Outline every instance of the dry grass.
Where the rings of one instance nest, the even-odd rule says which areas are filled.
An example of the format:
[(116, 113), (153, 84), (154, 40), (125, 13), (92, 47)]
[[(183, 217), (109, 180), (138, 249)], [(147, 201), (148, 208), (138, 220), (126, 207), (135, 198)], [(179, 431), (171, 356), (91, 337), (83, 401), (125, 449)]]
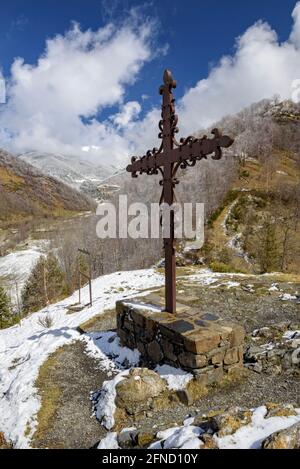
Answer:
[(5, 437), (3, 432), (0, 432), (0, 450), (5, 449), (12, 449), (12, 444), (6, 441)]
[(44, 316), (40, 316), (38, 320), (38, 324), (44, 328), (47, 329), (51, 328), (53, 326), (54, 322), (53, 317), (52, 319), (51, 315), (48, 314)]
[(50, 430), (51, 424), (55, 418), (57, 409), (61, 396), (61, 391), (58, 383), (53, 378), (53, 373), (57, 365), (57, 360), (59, 355), (64, 352), (65, 346), (60, 348), (45, 361), (39, 370), (39, 374), (37, 379), (35, 385), (39, 390), (41, 397), (41, 406), (37, 416), (38, 425), (32, 439), (32, 447), (35, 447), (35, 441), (42, 439)]
[(111, 329), (116, 327), (116, 313), (115, 309), (109, 309), (111, 310), (107, 310), (100, 314), (93, 317), (80, 325), (78, 329), (86, 333), (95, 331)]

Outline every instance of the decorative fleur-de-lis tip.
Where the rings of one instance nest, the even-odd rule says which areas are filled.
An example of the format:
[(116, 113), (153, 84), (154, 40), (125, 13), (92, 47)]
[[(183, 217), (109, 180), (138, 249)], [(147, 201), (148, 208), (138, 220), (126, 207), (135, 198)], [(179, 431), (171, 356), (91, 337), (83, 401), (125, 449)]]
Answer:
[(167, 85), (168, 85), (173, 88), (176, 88), (177, 82), (173, 78), (172, 72), (170, 70), (166, 69), (164, 72), (163, 79), (164, 84)]
[[(227, 148), (231, 146), (234, 142), (234, 140), (230, 137), (226, 135), (223, 135), (222, 132), (215, 128), (216, 129), (213, 129), (211, 133), (214, 134), (216, 140), (217, 139), (218, 139), (220, 147)], [(216, 159), (215, 157), (214, 159)]]
[(164, 72), (163, 79), (164, 83), (167, 84), (171, 84), (173, 80), (172, 72), (171, 71), (166, 69)]
[(211, 132), (214, 136), (215, 134), (215, 138), (220, 138), (222, 134), (221, 133), (218, 128), (214, 128)]

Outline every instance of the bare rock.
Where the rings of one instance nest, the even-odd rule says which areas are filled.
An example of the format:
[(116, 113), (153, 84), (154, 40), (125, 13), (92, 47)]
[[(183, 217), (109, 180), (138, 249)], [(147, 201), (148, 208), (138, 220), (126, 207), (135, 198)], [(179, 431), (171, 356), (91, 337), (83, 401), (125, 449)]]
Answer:
[(209, 434), (204, 434), (202, 435), (201, 436), (201, 440), (202, 440), (204, 444), (201, 447), (201, 449), (219, 449), (217, 444), (213, 437)]
[(153, 401), (167, 391), (167, 383), (155, 372), (145, 368), (136, 368), (131, 370), (128, 376), (117, 385), (116, 390), (116, 407), (125, 409), (127, 413), (131, 415), (140, 413), (151, 409), (153, 405)]
[(122, 431), (117, 435), (118, 445), (123, 449), (127, 449), (132, 448), (137, 445), (136, 444), (137, 436), (138, 431), (133, 429), (133, 430)]
[(147, 448), (155, 439), (156, 434), (155, 433), (147, 432), (139, 432), (137, 438), (138, 447), (143, 448)]
[(219, 437), (221, 437), (235, 433), (240, 427), (247, 425), (251, 422), (252, 412), (248, 410), (241, 409), (237, 407), (232, 407), (234, 408), (229, 408), (226, 412), (216, 415), (210, 419), (211, 428), (217, 431)]
[(177, 395), (181, 403), (188, 406), (192, 405), (202, 397), (206, 395), (207, 395), (208, 391), (206, 387), (200, 381), (196, 380), (191, 380), (187, 385), (185, 389), (177, 391)]
[(252, 363), (246, 364), (246, 367), (251, 370), (259, 374), (262, 373), (263, 369), (263, 367), (261, 363), (262, 362), (258, 362), (256, 363)]
[(284, 430), (274, 433), (267, 438), (262, 444), (262, 449), (300, 449), (300, 423), (298, 423)]
[(272, 403), (268, 402), (270, 403), (266, 403), (266, 405), (268, 412), (266, 418), (275, 417), (283, 417), (296, 416), (297, 414), (293, 405), (289, 404), (282, 404)]

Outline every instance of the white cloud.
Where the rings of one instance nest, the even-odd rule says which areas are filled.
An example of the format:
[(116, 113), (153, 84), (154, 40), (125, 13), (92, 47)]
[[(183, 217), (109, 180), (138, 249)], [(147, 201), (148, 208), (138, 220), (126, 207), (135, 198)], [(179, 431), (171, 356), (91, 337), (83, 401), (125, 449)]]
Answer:
[[(291, 99), (295, 93), (295, 79), (300, 78), (300, 2), (298, 2), (293, 12), (294, 25), (290, 36), (286, 42), (279, 43), (277, 34), (267, 23), (259, 21), (247, 29), (244, 34), (236, 40), (236, 49), (233, 56), (224, 56), (220, 61), (217, 66), (212, 69), (208, 77), (199, 81), (194, 87), (189, 89), (177, 103), (177, 111), (179, 115), (179, 124), (180, 135), (187, 136), (200, 129), (208, 127), (226, 115), (235, 113), (255, 102), (278, 95), (283, 99)], [(125, 134), (126, 140), (132, 142), (132, 154), (141, 154), (157, 145), (157, 125), (160, 114), (160, 110), (152, 110), (142, 122), (138, 122), (128, 128)]]
[(123, 106), (120, 112), (114, 115), (111, 119), (114, 123), (116, 125), (119, 127), (124, 127), (128, 126), (129, 123), (138, 116), (141, 111), (141, 107), (139, 103), (136, 101), (130, 101), (123, 105)]
[[(77, 24), (67, 33), (48, 40), (46, 49), (36, 65), (28, 65), (21, 59), (17, 59), (12, 66), (12, 76), (8, 91), (9, 101), (0, 115), (0, 144), (5, 145), (12, 135), (11, 146), (16, 152), (34, 149), (72, 154), (84, 154), (112, 164), (125, 164), (131, 154), (140, 154), (151, 148), (159, 145), (157, 125), (160, 117), (160, 109), (154, 108), (142, 119), (138, 120), (141, 110), (141, 104), (136, 101), (124, 102), (126, 87), (134, 83), (144, 63), (155, 56), (152, 40), (156, 31), (155, 24), (141, 21), (133, 14), (127, 22), (118, 28), (113, 23), (96, 31), (81, 31)], [(283, 100), (290, 98), (295, 90), (292, 85), (300, 76), (300, 1), (292, 12), (294, 23), (289, 39), (281, 44), (276, 33), (267, 23), (259, 21), (250, 27), (237, 41), (234, 55), (223, 57), (217, 66), (212, 69), (207, 78), (201, 80), (178, 101), (179, 125), (182, 135), (187, 135), (211, 124), (227, 114), (235, 113), (251, 103), (279, 94)], [(119, 105), (119, 112), (105, 120), (101, 120), (101, 110), (112, 105)], [(159, 53), (166, 52), (164, 46)]]
[(1, 70), (0, 69), (0, 104), (4, 104), (6, 101), (6, 85), (5, 80), (2, 74)]
[(291, 99), (293, 91), (292, 84), (295, 79), (300, 78), (300, 2), (298, 2), (293, 12), (294, 24), (289, 40), (283, 43), (279, 43), (277, 34), (268, 24), (260, 21), (253, 25), (237, 40), (235, 55), (223, 57), (220, 62), (210, 73), (207, 79), (201, 80), (187, 92), (180, 102), (181, 119), (179, 124), (184, 132), (188, 133), (202, 127), (208, 126), (225, 115), (237, 112), (247, 105), (265, 98), (270, 98), (276, 94), (280, 95), (282, 99)]
[(294, 21), (294, 25), (290, 38), (291, 42), (294, 44), (300, 49), (300, 2), (297, 2), (297, 3), (293, 11), (292, 16)]
[[(13, 137), (11, 144), (15, 151), (24, 151), (34, 149), (53, 152), (80, 153), (82, 148), (89, 145), (102, 148), (98, 155), (104, 157), (103, 153), (115, 148), (117, 144), (108, 145), (110, 138), (117, 143), (120, 138), (115, 134), (111, 123), (96, 120), (95, 115), (108, 106), (119, 104), (123, 109), (116, 119), (117, 125), (126, 125), (140, 110), (138, 103), (128, 103), (123, 107), (124, 94), (126, 86), (133, 84), (143, 64), (152, 58), (152, 38), (155, 33), (155, 24), (147, 21), (138, 25), (134, 14), (123, 26), (118, 28), (111, 24), (94, 32), (90, 30), (82, 31), (78, 24), (74, 24), (71, 30), (64, 35), (59, 35), (47, 41), (45, 52), (39, 59), (36, 65), (29, 65), (19, 58), (14, 61), (11, 70), (11, 78), (8, 91), (9, 101), (0, 114), (0, 126), (7, 129), (7, 134)], [(109, 155), (118, 158), (119, 154)]]

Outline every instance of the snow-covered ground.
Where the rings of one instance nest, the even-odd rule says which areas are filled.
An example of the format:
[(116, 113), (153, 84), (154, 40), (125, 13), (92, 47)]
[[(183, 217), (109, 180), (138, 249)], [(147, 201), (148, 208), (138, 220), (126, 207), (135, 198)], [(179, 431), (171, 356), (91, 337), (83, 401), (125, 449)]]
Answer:
[[(153, 269), (125, 272), (119, 272), (100, 277), (93, 281), (93, 292), (94, 302), (92, 307), (86, 307), (78, 312), (68, 314), (68, 307), (78, 302), (78, 292), (58, 303), (50, 306), (22, 320), (20, 325), (0, 331), (0, 431), (4, 432), (7, 439), (12, 441), (15, 448), (24, 448), (29, 447), (31, 438), (36, 428), (36, 415), (40, 407), (40, 399), (34, 386), (40, 368), (49, 355), (61, 346), (76, 340), (84, 340), (87, 345), (87, 352), (98, 358), (101, 368), (105, 369), (116, 380), (121, 379), (124, 372), (121, 365), (126, 357), (129, 366), (136, 366), (139, 358), (138, 353), (125, 348), (121, 348), (118, 342), (118, 338), (106, 333), (94, 333), (81, 335), (76, 329), (80, 324), (114, 306), (116, 301), (127, 298), (129, 302), (132, 297), (149, 293), (148, 289), (160, 287), (164, 282), (164, 277)], [(230, 289), (234, 280), (252, 276), (213, 273), (206, 269), (202, 269), (193, 275), (180, 277), (182, 281), (194, 282), (200, 285), (214, 286), (217, 282), (221, 285), (227, 285)], [(171, 389), (179, 389), (191, 378), (187, 373), (164, 366), (156, 370), (167, 382)], [(115, 388), (116, 382), (107, 381), (107, 398), (108, 406), (103, 413), (99, 410), (99, 418), (106, 418), (109, 426), (114, 412), (113, 406), (114, 402), (113, 395)], [(46, 329), (41, 326), (40, 319), (47, 316), (51, 317), (53, 323), (51, 328)], [(82, 291), (82, 300), (83, 304), (87, 303), (89, 294), (87, 286)], [(196, 436), (190, 427), (189, 432)]]
[(21, 291), (33, 267), (37, 261), (45, 252), (47, 245), (47, 241), (36, 241), (32, 242), (29, 242), (25, 248), (17, 250), (7, 255), (0, 258), (0, 277), (8, 292), (10, 294), (13, 305), (17, 305), (18, 301), (17, 296), (20, 296)]
[[(67, 314), (67, 307), (78, 302), (78, 293), (76, 292), (70, 297), (22, 320), (20, 325), (0, 331), (0, 430), (4, 432), (6, 437), (18, 448), (25, 448), (29, 446), (31, 437), (36, 427), (36, 415), (40, 407), (40, 400), (34, 385), (40, 367), (49, 355), (54, 352), (57, 348), (74, 340), (80, 339), (80, 335), (75, 328), (85, 321), (107, 309), (114, 307), (116, 300), (137, 295), (144, 289), (161, 286), (165, 279), (153, 269), (136, 271), (115, 273), (101, 277), (93, 281), (93, 289), (94, 303), (92, 307), (88, 307), (77, 313)], [(39, 323), (39, 318), (49, 315), (54, 322), (50, 329), (44, 329)], [(88, 287), (82, 290), (82, 302), (88, 303)], [(125, 290), (117, 291), (121, 287)]]
[[(215, 436), (213, 437), (219, 449), (259, 449), (263, 440), (273, 433), (287, 428), (295, 424), (300, 422), (300, 409), (297, 410), (297, 415), (286, 417), (270, 417), (266, 418), (267, 409), (264, 405), (255, 409), (252, 414), (252, 420), (250, 424), (242, 427), (231, 435), (220, 437)], [(183, 427), (175, 427), (162, 431), (157, 434), (158, 441), (151, 445), (149, 449), (159, 449), (163, 448), (170, 449), (200, 449), (203, 444), (198, 437), (205, 431), (199, 427), (193, 425), (194, 418), (185, 420)], [(107, 443), (113, 440), (113, 436), (107, 436)]]
[[(263, 441), (272, 434), (285, 429), (295, 424), (300, 422), (300, 409), (297, 409), (297, 415), (285, 417), (267, 417), (267, 409), (264, 405), (253, 410), (252, 415), (252, 421), (247, 425), (243, 426), (231, 435), (220, 437), (214, 434), (213, 438), (216, 444), (219, 449), (259, 449)], [(199, 438), (206, 431), (199, 426), (194, 426), (194, 418), (187, 418), (181, 427), (173, 427), (156, 433), (157, 441), (151, 444), (149, 449), (201, 449), (203, 442)], [(118, 449), (117, 433), (111, 431), (99, 444), (98, 449)]]
[[(295, 424), (300, 422), (300, 409), (297, 409), (297, 415), (285, 417), (266, 417), (267, 409), (264, 405), (253, 410), (251, 423), (242, 427), (231, 435), (220, 437), (214, 435), (213, 438), (216, 444), (219, 449), (259, 449), (264, 440), (273, 433), (283, 430)], [(201, 449), (203, 442), (199, 438), (206, 431), (198, 426), (194, 426), (194, 418), (187, 418), (182, 426), (178, 427), (173, 427), (156, 433), (157, 441), (150, 445), (149, 449), (155, 450), (160, 449)], [(111, 432), (98, 444), (98, 449), (118, 449), (117, 433)]]
[[(296, 409), (297, 415), (285, 417), (267, 417), (267, 409), (264, 405), (253, 410), (251, 422), (247, 425), (243, 426), (231, 435), (220, 437), (215, 434), (213, 438), (216, 444), (219, 449), (259, 449), (264, 440), (273, 433), (283, 430), (295, 424), (300, 422), (300, 409)], [(149, 446), (149, 449), (155, 450), (160, 449), (201, 449), (203, 442), (199, 438), (206, 430), (194, 425), (194, 417), (185, 420), (182, 426), (176, 426), (158, 432), (156, 436), (157, 440)], [(99, 444), (98, 449), (118, 449), (117, 433), (111, 431)]]

